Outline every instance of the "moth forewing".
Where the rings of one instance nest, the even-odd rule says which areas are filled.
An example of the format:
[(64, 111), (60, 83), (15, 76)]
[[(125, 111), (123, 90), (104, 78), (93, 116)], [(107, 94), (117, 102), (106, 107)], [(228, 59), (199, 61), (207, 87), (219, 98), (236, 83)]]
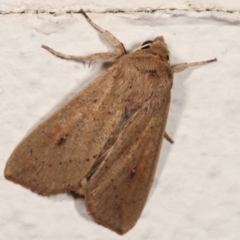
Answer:
[(85, 196), (85, 204), (91, 216), (99, 223), (120, 234), (124, 234), (135, 225), (142, 211), (148, 196), (154, 176), (162, 142), (164, 136), (171, 141), (165, 130), (170, 101), (170, 90), (172, 86), (173, 72), (179, 72), (189, 67), (215, 61), (217, 59), (189, 64), (180, 64), (171, 67), (169, 61), (169, 52), (162, 36), (156, 38), (152, 41), (148, 41), (142, 48), (127, 54), (122, 43), (111, 34), (98, 26), (82, 11), (83, 14), (92, 26), (102, 33), (105, 38), (115, 47), (114, 52), (94, 54), (84, 57), (65, 55), (43, 45), (43, 47), (55, 55), (65, 59), (85, 61), (103, 60), (118, 60), (114, 65), (104, 72), (93, 82), (41, 124), (20, 143), (11, 155), (5, 167), (5, 177), (10, 180), (43, 195), (49, 195), (72, 191)]
[[(106, 107), (109, 103), (109, 98), (112, 92), (111, 87), (113, 79), (109, 77), (109, 73), (105, 72), (75, 97), (40, 125), (22, 141), (9, 158), (5, 170), (5, 177), (17, 183), (21, 184), (35, 192), (46, 195), (56, 194), (68, 191), (81, 191), (80, 181), (90, 170), (97, 157), (98, 153), (102, 149), (107, 138), (116, 123), (121, 116), (119, 112), (114, 110), (116, 104), (112, 104), (110, 108)], [(101, 114), (109, 117), (105, 119), (100, 117)], [(88, 112), (91, 108), (91, 113)], [(97, 117), (95, 112), (98, 112)]]
[[(126, 125), (123, 130), (119, 135), (107, 158), (103, 160), (104, 162), (90, 179), (85, 189), (86, 206), (89, 212), (97, 221), (120, 234), (124, 233), (134, 226), (142, 211), (152, 184), (164, 132), (164, 126), (167, 120), (161, 116), (166, 116), (166, 112), (156, 111), (148, 115), (145, 109), (141, 108), (138, 112)], [(143, 131), (138, 131), (140, 127)], [(109, 214), (103, 214), (107, 212)]]

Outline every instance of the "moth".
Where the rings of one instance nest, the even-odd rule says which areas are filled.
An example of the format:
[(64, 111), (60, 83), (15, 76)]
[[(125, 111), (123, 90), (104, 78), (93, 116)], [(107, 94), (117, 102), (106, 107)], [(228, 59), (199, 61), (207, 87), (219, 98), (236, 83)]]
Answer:
[(169, 52), (163, 36), (158, 36), (154, 40), (145, 42), (142, 46), (133, 52), (127, 53), (122, 43), (109, 32), (96, 25), (82, 9), (81, 12), (90, 24), (104, 36), (114, 47), (114, 52), (98, 53), (82, 57), (62, 54), (44, 45), (42, 47), (58, 57), (65, 59), (80, 61), (114, 61), (113, 65), (98, 77), (77, 95), (49, 117), (34, 130), (19, 144), (11, 155), (5, 167), (5, 178), (23, 186), (39, 194), (48, 196), (60, 193), (73, 192), (85, 197), (85, 203), (87, 210), (95, 221), (119, 234), (124, 234), (134, 226), (140, 216), (146, 202), (154, 177), (162, 143), (164, 136), (169, 142), (173, 142), (165, 131), (170, 102), (170, 92), (173, 82), (173, 73), (182, 71), (191, 66), (196, 66), (216, 61), (216, 59), (199, 62), (170, 65)]

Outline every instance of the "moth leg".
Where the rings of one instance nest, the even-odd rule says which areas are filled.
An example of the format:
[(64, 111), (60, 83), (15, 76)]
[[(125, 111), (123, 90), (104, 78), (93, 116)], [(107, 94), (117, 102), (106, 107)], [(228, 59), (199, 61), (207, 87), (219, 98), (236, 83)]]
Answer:
[(99, 60), (104, 62), (105, 61), (112, 61), (118, 58), (123, 55), (121, 51), (121, 54), (116, 48), (114, 52), (109, 52), (97, 53), (86, 56), (81, 56), (69, 55), (61, 53), (45, 45), (40, 46), (53, 54), (54, 55), (58, 57), (63, 59), (79, 61), (81, 62)]
[(164, 138), (172, 144), (173, 142), (174, 144), (174, 142), (169, 135), (165, 132), (164, 134)]
[(103, 29), (92, 21), (82, 9), (80, 11), (91, 25), (104, 36), (105, 39), (116, 48), (115, 50), (115, 52), (117, 48), (119, 52), (120, 53), (121, 51), (122, 55), (126, 53), (124, 46), (115, 36), (106, 30)]
[(54, 55), (61, 58), (70, 60), (81, 61), (81, 62), (88, 61), (100, 60), (101, 61), (112, 61), (120, 57), (126, 53), (125, 49), (123, 44), (109, 32), (108, 31), (103, 29), (92, 21), (86, 14), (83, 10), (80, 10), (80, 11), (91, 25), (102, 34), (109, 43), (113, 45), (115, 49), (114, 50), (113, 52), (109, 52), (97, 53), (86, 56), (80, 56), (70, 55), (64, 54), (54, 50), (48, 46), (42, 45), (42, 47), (50, 52)]
[(184, 63), (171, 66), (172, 71), (175, 72), (179, 72), (183, 71), (189, 67), (202, 65), (213, 62), (217, 61), (216, 57), (215, 59), (208, 60), (199, 62), (188, 63)]

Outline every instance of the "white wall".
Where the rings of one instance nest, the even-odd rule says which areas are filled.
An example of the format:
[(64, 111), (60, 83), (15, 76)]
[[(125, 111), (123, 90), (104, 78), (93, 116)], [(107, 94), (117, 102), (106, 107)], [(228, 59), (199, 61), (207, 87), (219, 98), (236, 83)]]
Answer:
[(131, 51), (145, 41), (160, 35), (164, 36), (170, 50), (172, 63), (188, 62), (209, 59), (217, 57), (219, 62), (190, 69), (176, 75), (172, 93), (172, 101), (167, 129), (168, 133), (176, 142), (172, 145), (165, 141), (163, 145), (159, 164), (153, 187), (144, 211), (136, 226), (128, 233), (121, 237), (107, 229), (96, 224), (87, 214), (82, 201), (66, 194), (48, 198), (37, 195), (22, 187), (6, 180), (0, 174), (0, 240), (11, 239), (56, 239), (60, 240), (69, 239), (99, 240), (108, 239), (134, 240), (138, 239), (185, 240), (240, 240), (240, 154), (239, 150), (240, 136), (240, 67), (240, 35), (239, 16), (240, 4), (235, 1), (204, 0), (200, 1), (108, 1), (99, 0), (95, 5), (92, 1), (42, 1), (38, 4), (34, 1), (5, 1), (0, 3), (0, 119), (0, 172), (3, 172), (7, 159), (15, 147), (28, 132), (97, 76), (102, 70), (101, 64), (94, 63), (89, 67), (80, 63), (58, 59), (40, 47), (43, 43), (64, 53), (83, 55), (112, 49), (100, 35), (89, 25), (81, 14), (73, 14), (81, 8), (89, 11), (89, 16), (102, 27), (108, 30), (124, 43), (127, 50)]

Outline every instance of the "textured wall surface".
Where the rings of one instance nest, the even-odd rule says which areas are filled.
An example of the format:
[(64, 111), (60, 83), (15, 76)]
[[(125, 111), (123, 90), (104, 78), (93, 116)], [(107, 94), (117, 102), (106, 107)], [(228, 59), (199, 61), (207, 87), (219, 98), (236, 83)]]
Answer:
[[(0, 109), (1, 113), (0, 124), (0, 240), (11, 239), (51, 240), (78, 239), (90, 240), (117, 239), (128, 240), (145, 239), (178, 240), (240, 240), (240, 153), (239, 149), (240, 137), (240, 70), (239, 66), (240, 58), (240, 4), (235, 1), (204, 0), (194, 1), (108, 1), (100, 0), (95, 4), (89, 0), (53, 1), (41, 1), (40, 5), (33, 1), (8, 1), (0, 0), (0, 7)], [(63, 60), (55, 57), (40, 47), (43, 43), (61, 52), (76, 55), (86, 55), (92, 53), (112, 50), (111, 46), (91, 27), (82, 15), (76, 12), (81, 8), (85, 9), (91, 18), (103, 28), (108, 30), (124, 43), (128, 51), (133, 50), (145, 41), (160, 35), (164, 36), (170, 50), (172, 64), (218, 58), (218, 62), (204, 66), (192, 68), (175, 76), (167, 132), (176, 142), (172, 145), (164, 141), (153, 187), (142, 215), (135, 227), (122, 237), (97, 224), (88, 216), (83, 201), (66, 194), (49, 197), (43, 197), (4, 179), (3, 172), (7, 159), (15, 147), (33, 128), (97, 76), (104, 68), (101, 64), (92, 63), (90, 67), (86, 64)]]

